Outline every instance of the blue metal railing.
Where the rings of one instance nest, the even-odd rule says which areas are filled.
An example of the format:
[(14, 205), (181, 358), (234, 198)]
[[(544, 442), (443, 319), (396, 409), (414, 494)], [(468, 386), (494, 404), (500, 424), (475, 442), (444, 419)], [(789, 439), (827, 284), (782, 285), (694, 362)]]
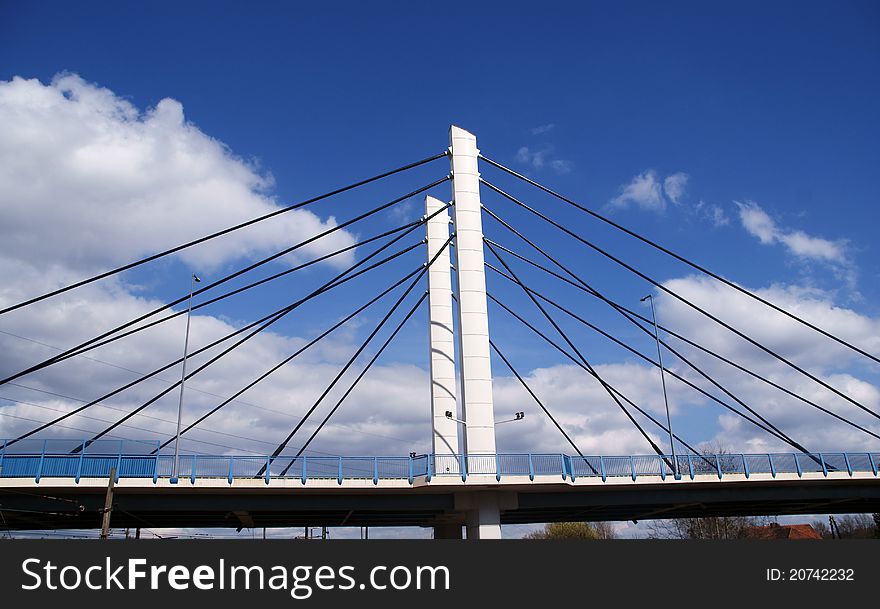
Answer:
[[(225, 479), (229, 484), (238, 479), (263, 479), (267, 484), (274, 478), (307, 480), (368, 480), (377, 485), (380, 480), (403, 480), (411, 484), (417, 479), (460, 477), (463, 482), (471, 476), (494, 476), (497, 482), (510, 477), (544, 478), (556, 475), (564, 479), (590, 478), (602, 481), (650, 477), (672, 480), (676, 467), (681, 480), (709, 476), (719, 479), (732, 474), (746, 476), (793, 474), (816, 476), (868, 474), (874, 477), (880, 476), (880, 453), (861, 453), (677, 455), (675, 462), (670, 455), (598, 456), (571, 456), (563, 454), (530, 453), (478, 455), (445, 455), (321, 457), (210, 455), (183, 454), (179, 458), (179, 478), (194, 483), (199, 479)], [(0, 440), (0, 478), (33, 478), (38, 484), (42, 478), (72, 478), (78, 483), (83, 479), (106, 478), (115, 467), (117, 479), (171, 479), (174, 455), (152, 453), (159, 444), (106, 441), (85, 445), (79, 440), (39, 440), (9, 444)]]

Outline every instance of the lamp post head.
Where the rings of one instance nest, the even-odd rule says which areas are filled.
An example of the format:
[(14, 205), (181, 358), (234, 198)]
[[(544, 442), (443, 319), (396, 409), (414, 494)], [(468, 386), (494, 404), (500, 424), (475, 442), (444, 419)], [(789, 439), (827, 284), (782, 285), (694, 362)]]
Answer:
[(640, 302), (645, 302), (645, 301), (653, 298), (654, 297), (650, 294), (640, 299)]
[(201, 279), (195, 274), (192, 274), (192, 278), (195, 283), (200, 283)]

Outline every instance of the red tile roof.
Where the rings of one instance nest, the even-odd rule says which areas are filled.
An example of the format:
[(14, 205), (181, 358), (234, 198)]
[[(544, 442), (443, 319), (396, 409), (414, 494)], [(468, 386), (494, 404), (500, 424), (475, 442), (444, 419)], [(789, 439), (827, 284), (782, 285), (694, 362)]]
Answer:
[(745, 534), (746, 538), (763, 539), (786, 539), (790, 540), (799, 539), (822, 539), (821, 535), (809, 524), (781, 525), (773, 523), (767, 526), (756, 526), (747, 528)]

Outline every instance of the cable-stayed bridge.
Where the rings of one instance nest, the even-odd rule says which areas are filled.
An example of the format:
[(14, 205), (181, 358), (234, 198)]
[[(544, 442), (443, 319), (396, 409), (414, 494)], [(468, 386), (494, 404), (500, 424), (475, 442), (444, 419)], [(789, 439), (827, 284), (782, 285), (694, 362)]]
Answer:
[[(85, 528), (100, 526), (111, 485), (114, 526), (151, 527), (201, 526), (386, 525), (433, 526), (437, 537), (460, 537), (465, 524), (468, 538), (500, 538), (500, 524), (572, 520), (621, 520), (743, 514), (796, 514), (880, 511), (879, 453), (852, 446), (818, 453), (795, 439), (712, 371), (682, 351), (697, 352), (825, 415), (828, 421), (880, 441), (875, 429), (782, 382), (619, 303), (586, 280), (584, 270), (562, 262), (529, 229), (533, 223), (605, 259), (758, 350), (771, 361), (875, 420), (879, 415), (848, 392), (728, 322), (560, 220), (480, 176), (480, 164), (603, 223), (814, 333), (817, 349), (826, 343), (853, 352), (868, 365), (880, 364), (877, 356), (611, 219), (479, 153), (474, 135), (452, 126), (448, 150), (4, 308), (3, 316), (289, 212), (407, 171), (449, 160), (452, 172), (249, 265), (24, 369), (4, 372), (0, 384), (16, 385), (22, 378), (357, 248), (374, 249), (304, 296), (123, 385), (102, 390), (102, 395), (1, 443), (0, 450), (0, 513), (8, 529)], [(182, 394), (186, 382), (312, 300), (419, 250), (425, 253), (421, 263), (237, 391), (180, 428), (175, 437), (159, 440), (111, 440), (115, 431), (175, 390)], [(307, 449), (421, 307), (428, 309), (432, 448), (427, 454), (314, 456)], [(393, 295), (393, 303), (298, 422), (265, 455), (201, 454), (179, 451), (180, 439), (373, 305)], [(665, 423), (605, 379), (561, 320), (592, 330), (662, 373), (681, 384), (788, 447), (792, 452), (704, 454), (675, 432), (668, 416)], [(518, 370), (489, 329), (489, 305), (594, 380), (608, 397), (602, 408), (617, 408), (644, 440), (648, 455), (593, 455), (582, 452), (571, 432)], [(506, 454), (497, 450), (492, 368), (493, 356), (509, 371), (566, 442), (567, 451)], [(220, 288), (261, 267), (411, 199), (425, 195), (425, 216), (220, 294)], [(54, 434), (70, 419), (168, 371), (182, 369), (181, 379), (85, 439), (69, 440)], [(637, 332), (657, 341), (656, 360), (535, 285), (526, 273), (566, 285), (603, 306)], [(530, 218), (528, 229), (482, 203), (483, 192), (509, 204)], [(531, 303), (527, 311), (487, 288), (487, 273)], [(430, 194), (449, 181), (453, 200), (448, 203)], [(487, 238), (483, 220), (493, 223), (504, 237)], [(668, 436), (668, 449), (662, 448), (648, 430)], [(312, 417), (328, 402), (333, 404), (316, 426)], [(206, 360), (188, 371), (187, 359), (203, 354)], [(683, 366), (677, 369), (663, 364), (664, 351)], [(294, 449), (290, 442), (312, 430)], [(351, 383), (347, 373), (361, 367)]]

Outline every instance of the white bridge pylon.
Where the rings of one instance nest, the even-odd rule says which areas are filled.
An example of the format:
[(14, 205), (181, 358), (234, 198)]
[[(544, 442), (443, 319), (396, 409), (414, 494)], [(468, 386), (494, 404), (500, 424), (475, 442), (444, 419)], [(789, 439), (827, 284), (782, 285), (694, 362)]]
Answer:
[[(453, 125), (450, 129), (450, 156), (451, 160), (456, 284), (457, 320), (453, 314), (451, 270), (449, 248), (439, 254), (429, 271), (429, 325), (432, 425), (432, 443), (437, 471), (459, 473), (460, 463), (450, 455), (465, 454), (471, 460), (496, 453), (495, 423), (493, 403), (481, 205), (476, 136)], [(476, 497), (467, 511), (468, 538), (500, 538), (500, 509), (494, 495)], [(449, 239), (449, 214), (442, 211), (427, 221), (428, 261), (434, 258)], [(454, 331), (458, 334), (461, 400), (456, 399)], [(430, 196), (426, 200), (426, 214), (430, 216), (446, 204)], [(460, 419), (457, 413), (456, 403), (460, 404)], [(459, 426), (463, 432), (460, 441)]]
[[(428, 261), (436, 259), (428, 271), (429, 332), (432, 429), (432, 449), (435, 456), (435, 472), (438, 467), (459, 473), (456, 460), (450, 456), (460, 453), (457, 417), (457, 397), (455, 367), (455, 351), (450, 252), (448, 245), (451, 221), (448, 211), (440, 211), (447, 205), (438, 199), (427, 195), (426, 200)], [(451, 419), (446, 416), (447, 411), (453, 414)]]

